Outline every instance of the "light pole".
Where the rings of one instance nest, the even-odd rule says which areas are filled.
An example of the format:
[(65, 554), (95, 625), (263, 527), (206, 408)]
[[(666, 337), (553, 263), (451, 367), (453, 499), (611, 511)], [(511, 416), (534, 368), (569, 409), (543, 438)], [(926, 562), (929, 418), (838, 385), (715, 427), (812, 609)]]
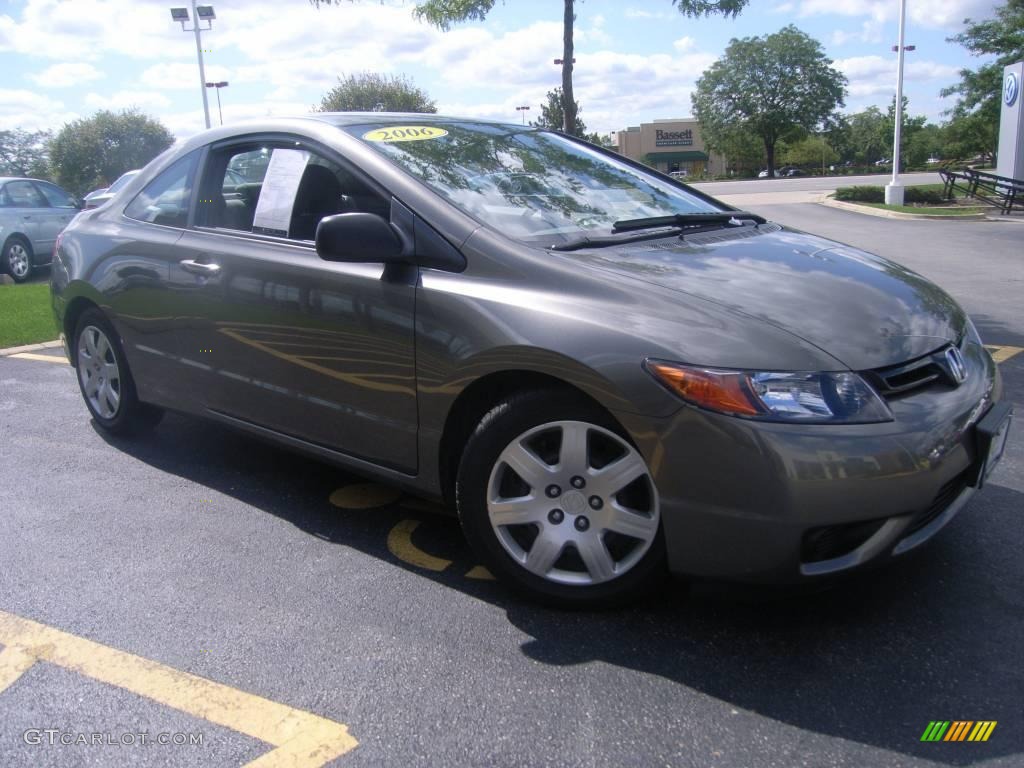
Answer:
[(900, 0), (899, 40), (894, 49), (898, 55), (898, 66), (896, 96), (895, 95), (893, 166), (892, 179), (885, 189), (885, 203), (889, 205), (904, 205), (904, 187), (900, 181), (899, 177), (901, 146), (901, 134), (903, 105), (902, 98), (905, 51), (914, 50), (915, 46), (905, 46), (905, 34), (906, 0)]
[(221, 105), (221, 99), (219, 93), (220, 89), (229, 85), (228, 81), (221, 81), (217, 82), (205, 82), (205, 88), (212, 88), (216, 89), (220, 125), (223, 125), (223, 119)]
[(216, 17), (213, 7), (208, 5), (196, 6), (196, 0), (191, 0), (192, 13), (193, 17), (192, 29), (187, 29), (186, 25), (190, 20), (188, 8), (177, 7), (170, 9), (172, 20), (180, 23), (183, 31), (193, 31), (195, 36), (205, 123), (206, 129), (211, 127), (208, 101), (206, 91), (206, 85), (202, 46), (200, 21), (206, 21), (208, 25), (206, 29), (212, 29), (212, 20)]
[(520, 112), (522, 116), (522, 124), (525, 125), (526, 112), (530, 109), (529, 105), (516, 106), (516, 111)]

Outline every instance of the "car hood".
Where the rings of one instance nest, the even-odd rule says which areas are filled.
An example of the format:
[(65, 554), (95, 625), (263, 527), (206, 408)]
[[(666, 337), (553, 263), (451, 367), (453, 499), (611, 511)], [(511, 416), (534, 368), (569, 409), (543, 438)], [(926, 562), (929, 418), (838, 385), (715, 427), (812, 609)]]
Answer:
[(669, 291), (715, 303), (754, 322), (773, 325), (805, 340), (856, 371), (898, 364), (923, 355), (961, 337), (967, 317), (951, 297), (928, 280), (898, 264), (836, 242), (772, 224), (766, 224), (649, 241), (568, 252), (564, 255), (585, 265), (645, 283), (642, 291)]

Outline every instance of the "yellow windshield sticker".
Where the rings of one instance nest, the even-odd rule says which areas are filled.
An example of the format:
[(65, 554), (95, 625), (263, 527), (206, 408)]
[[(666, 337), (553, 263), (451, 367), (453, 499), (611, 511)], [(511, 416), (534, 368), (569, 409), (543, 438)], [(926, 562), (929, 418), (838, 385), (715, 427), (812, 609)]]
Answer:
[(395, 142), (418, 141), (440, 138), (448, 134), (446, 130), (432, 126), (395, 126), (376, 129), (363, 134), (362, 138), (367, 141), (388, 143)]

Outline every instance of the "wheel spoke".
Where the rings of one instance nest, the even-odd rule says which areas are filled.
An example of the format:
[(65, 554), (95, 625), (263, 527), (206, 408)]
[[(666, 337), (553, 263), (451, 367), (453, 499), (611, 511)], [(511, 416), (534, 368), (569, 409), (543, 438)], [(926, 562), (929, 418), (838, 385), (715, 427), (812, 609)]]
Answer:
[(595, 582), (607, 581), (615, 575), (614, 563), (600, 536), (594, 535), (586, 536), (576, 543), (576, 547), (591, 578)]
[(87, 353), (90, 359), (95, 358), (97, 353), (96, 340), (98, 333), (95, 329), (89, 328), (83, 334), (85, 341)]
[(589, 467), (588, 440), (589, 426), (578, 422), (573, 422), (563, 426), (559, 461), (562, 468), (576, 472)]
[(116, 381), (119, 379), (119, 371), (116, 363), (105, 363), (102, 368), (103, 375), (107, 380)]
[(543, 501), (531, 495), (517, 498), (492, 500), (488, 504), (488, 511), (492, 525), (498, 526), (518, 525), (543, 522), (545, 511)]
[(527, 555), (525, 565), (532, 572), (538, 575), (546, 576), (560, 556), (565, 543), (548, 533), (547, 534), (543, 528), (534, 541), (532, 547)]
[(638, 478), (646, 474), (646, 467), (642, 459), (635, 451), (631, 451), (621, 458), (601, 470), (594, 476), (594, 480), (598, 483), (602, 493), (607, 497), (612, 497)]
[(554, 470), (521, 443), (517, 443), (508, 447), (500, 458), (524, 481), (535, 490), (543, 488)]
[(105, 383), (107, 394), (107, 399), (111, 406), (112, 411), (116, 411), (120, 401), (120, 396), (118, 391), (113, 386), (114, 382), (108, 379)]
[(96, 354), (100, 361), (107, 362), (108, 353), (110, 352), (110, 345), (105, 335), (98, 334), (98, 342), (96, 346)]
[(615, 513), (611, 520), (607, 524), (607, 530), (643, 541), (653, 540), (657, 527), (657, 521), (653, 518), (629, 511), (614, 503), (612, 507)]
[(99, 379), (98, 375), (86, 373), (86, 379), (84, 383), (84, 388), (85, 392), (88, 397), (95, 397), (99, 388)]

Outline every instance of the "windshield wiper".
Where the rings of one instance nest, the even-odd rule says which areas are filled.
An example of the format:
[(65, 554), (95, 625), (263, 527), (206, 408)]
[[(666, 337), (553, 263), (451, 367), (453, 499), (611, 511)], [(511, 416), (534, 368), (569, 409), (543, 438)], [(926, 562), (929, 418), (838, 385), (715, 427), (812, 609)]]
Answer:
[(626, 232), (618, 235), (602, 236), (586, 236), (568, 242), (550, 246), (551, 250), (560, 251), (571, 251), (584, 248), (609, 246), (680, 235), (684, 230), (678, 226), (671, 226), (645, 231)]
[(766, 219), (753, 213), (741, 211), (723, 211), (721, 212), (676, 214), (665, 216), (641, 218), (618, 221), (614, 223), (612, 232), (615, 233), (643, 229), (662, 227), (678, 227), (682, 228), (712, 224), (727, 224), (732, 221), (751, 220), (759, 224), (766, 224)]

